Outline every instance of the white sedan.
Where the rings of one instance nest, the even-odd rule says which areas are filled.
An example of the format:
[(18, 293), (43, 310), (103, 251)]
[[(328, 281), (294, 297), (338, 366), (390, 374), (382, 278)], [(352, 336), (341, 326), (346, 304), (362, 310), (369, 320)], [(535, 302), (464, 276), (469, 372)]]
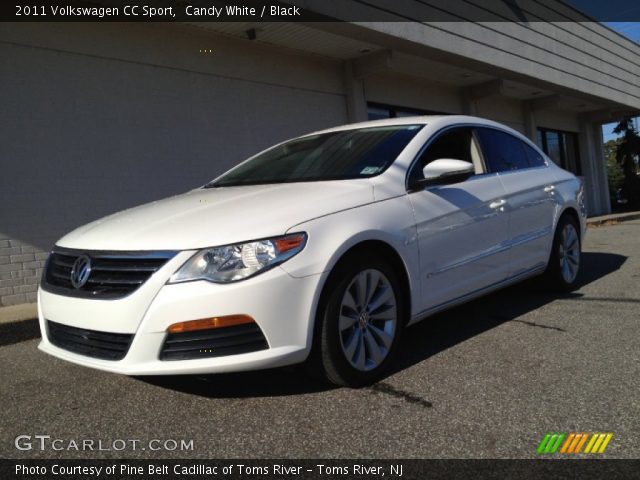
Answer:
[(441, 310), (533, 276), (545, 274), (548, 283), (566, 291), (576, 286), (586, 216), (581, 180), (555, 165), (526, 136), (495, 122), (467, 116), (430, 116), (376, 121), (333, 128), (281, 143), (251, 158), (204, 186), (177, 196), (127, 210), (78, 228), (58, 241), (50, 255), (38, 295), (42, 351), (74, 363), (108, 371), (132, 375), (215, 373), (266, 368), (306, 362), (334, 384), (356, 386), (378, 380), (390, 363), (405, 327)]

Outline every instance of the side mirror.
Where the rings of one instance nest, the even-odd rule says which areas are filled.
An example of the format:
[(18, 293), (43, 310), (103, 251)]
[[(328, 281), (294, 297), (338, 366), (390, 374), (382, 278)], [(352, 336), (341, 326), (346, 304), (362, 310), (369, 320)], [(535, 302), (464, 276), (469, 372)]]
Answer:
[(423, 179), (420, 179), (415, 182), (415, 187), (420, 188), (431, 185), (444, 184), (449, 184), (461, 182), (473, 175), (475, 171), (473, 164), (469, 162), (455, 159), (437, 159), (425, 166), (423, 170)]

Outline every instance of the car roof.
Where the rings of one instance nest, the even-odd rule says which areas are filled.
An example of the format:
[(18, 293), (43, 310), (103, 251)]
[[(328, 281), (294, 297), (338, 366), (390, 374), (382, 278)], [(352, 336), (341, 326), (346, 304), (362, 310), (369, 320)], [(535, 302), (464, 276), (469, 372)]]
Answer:
[(439, 129), (451, 125), (462, 124), (493, 127), (509, 132), (529, 144), (535, 146), (533, 142), (521, 133), (508, 126), (498, 122), (479, 117), (464, 115), (431, 115), (400, 117), (368, 121), (349, 124), (318, 131), (308, 134), (309, 135), (366, 128), (386, 126), (417, 125), (430, 125)]
[(366, 128), (372, 127), (387, 126), (439, 124), (437, 126), (445, 126), (453, 124), (471, 124), (492, 126), (511, 131), (515, 131), (506, 125), (483, 118), (465, 115), (426, 115), (422, 116), (411, 116), (374, 120), (348, 124), (313, 132), (313, 134), (326, 133), (336, 131)]
[(342, 125), (318, 131), (313, 133), (326, 133), (334, 131), (357, 129), (364, 128), (382, 126), (389, 126), (408, 125), (421, 124), (423, 125), (434, 121), (438, 119), (448, 117), (443, 115), (431, 115), (427, 116), (422, 116), (400, 117), (366, 121)]

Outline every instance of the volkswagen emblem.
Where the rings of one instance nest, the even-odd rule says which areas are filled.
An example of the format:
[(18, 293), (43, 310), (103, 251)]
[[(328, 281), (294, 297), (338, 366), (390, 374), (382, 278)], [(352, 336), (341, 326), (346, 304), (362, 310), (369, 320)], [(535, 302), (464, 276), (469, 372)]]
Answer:
[(83, 287), (87, 282), (89, 278), (91, 271), (91, 260), (89, 256), (85, 255), (82, 255), (77, 258), (72, 267), (70, 276), (71, 282), (74, 288), (79, 289)]

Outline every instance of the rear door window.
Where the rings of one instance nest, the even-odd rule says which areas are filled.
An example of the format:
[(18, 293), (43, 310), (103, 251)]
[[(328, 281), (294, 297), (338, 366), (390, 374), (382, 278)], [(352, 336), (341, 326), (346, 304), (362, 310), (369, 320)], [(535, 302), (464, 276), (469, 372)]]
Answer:
[(526, 168), (530, 166), (526, 151), (522, 142), (515, 137), (505, 132), (491, 128), (479, 127), (477, 130), (483, 150), (485, 163), (489, 172), (500, 172), (511, 171)]
[(528, 160), (531, 167), (536, 167), (545, 166), (546, 162), (542, 154), (530, 146), (523, 142), (523, 146), (527, 155)]

